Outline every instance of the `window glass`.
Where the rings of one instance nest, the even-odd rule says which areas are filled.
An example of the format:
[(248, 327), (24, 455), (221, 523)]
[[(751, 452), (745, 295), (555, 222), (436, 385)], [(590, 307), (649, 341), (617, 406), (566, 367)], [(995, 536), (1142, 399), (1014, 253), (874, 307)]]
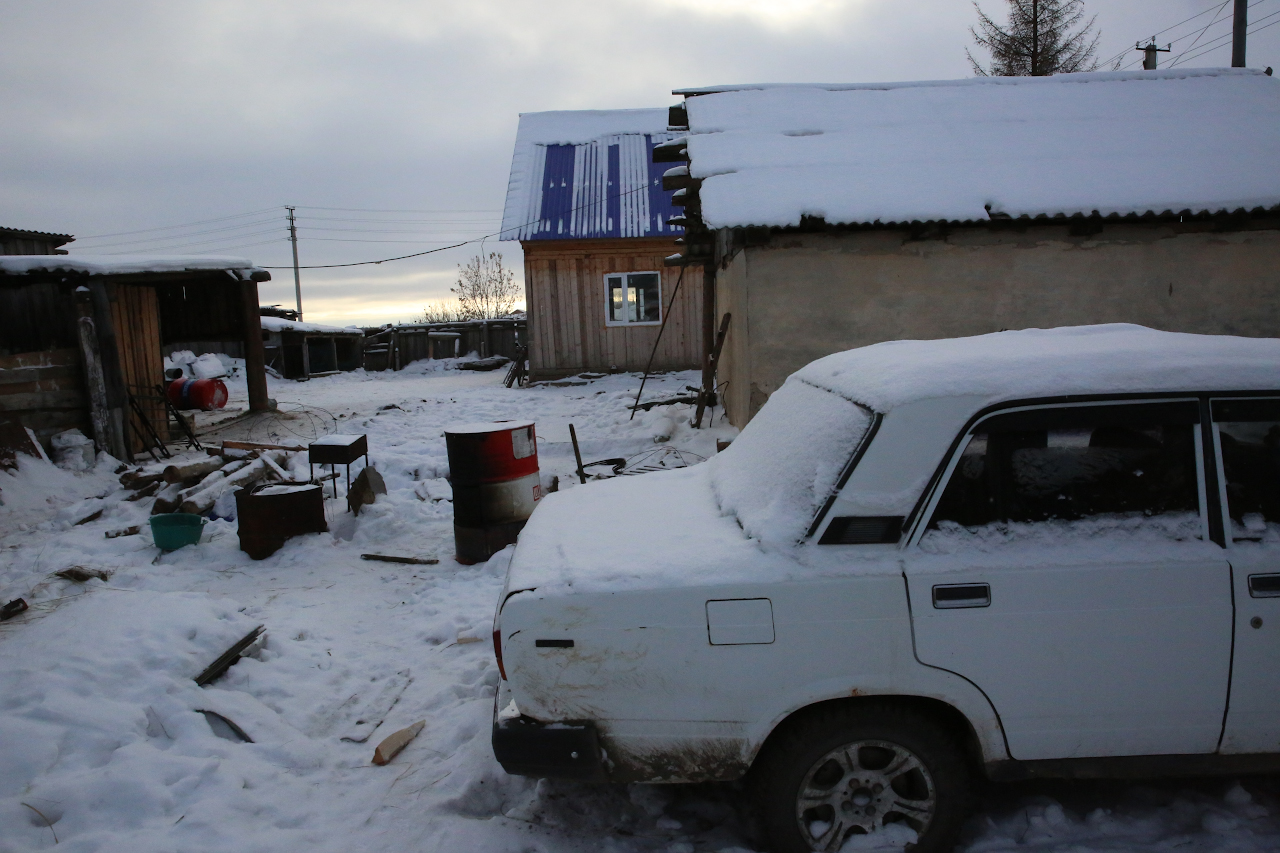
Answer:
[(644, 323), (661, 321), (661, 278), (659, 273), (653, 272), (625, 273), (606, 276), (608, 322), (613, 323)]
[(1280, 540), (1280, 471), (1280, 401), (1260, 400), (1214, 401), (1215, 418), (1233, 418), (1216, 422), (1221, 452), (1231, 536), (1235, 540)]
[(632, 289), (632, 320), (642, 322), (655, 322), (660, 320), (660, 308), (659, 275), (655, 273), (641, 273), (629, 275), (629, 284)]
[(1193, 402), (1042, 409), (996, 416), (980, 423), (966, 444), (930, 522), (932, 528), (945, 521), (968, 527), (998, 522), (1037, 522), (1055, 519), (1072, 520), (1104, 515), (1148, 516), (1199, 511), (1194, 431), (1199, 407)]
[(622, 276), (607, 276), (606, 281), (608, 296), (609, 321), (614, 322), (622, 322), (627, 320), (625, 295)]

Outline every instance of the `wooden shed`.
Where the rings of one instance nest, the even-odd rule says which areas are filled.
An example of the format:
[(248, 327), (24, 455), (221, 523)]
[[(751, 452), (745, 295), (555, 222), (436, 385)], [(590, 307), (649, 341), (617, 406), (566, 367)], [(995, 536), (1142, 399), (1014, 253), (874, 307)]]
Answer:
[(156, 388), (164, 383), (162, 346), (169, 341), (234, 337), (243, 342), (251, 410), (269, 408), (258, 309), (257, 282), (270, 280), (270, 274), (245, 260), (220, 258), (165, 258), (26, 255), (0, 257), (0, 417), (30, 428), (47, 447), (51, 436), (69, 428), (81, 428), (102, 449), (126, 461), (147, 448), (148, 424), (166, 440), (168, 419)]
[(283, 377), (291, 379), (306, 379), (338, 372), (362, 368), (363, 330), (355, 327), (338, 327), (304, 322), (273, 316), (261, 316), (261, 323), (266, 363)]
[(677, 136), (668, 132), (666, 109), (532, 113), (521, 115), (503, 221), (503, 239), (520, 240), (523, 249), (531, 379), (555, 378), (583, 371), (638, 371), (646, 368), (652, 352), (654, 370), (694, 369), (701, 366), (705, 333), (702, 280), (681, 280), (680, 270), (666, 267), (663, 259), (675, 252), (682, 229), (669, 221), (679, 213), (661, 182), (665, 165), (653, 164), (652, 148)]

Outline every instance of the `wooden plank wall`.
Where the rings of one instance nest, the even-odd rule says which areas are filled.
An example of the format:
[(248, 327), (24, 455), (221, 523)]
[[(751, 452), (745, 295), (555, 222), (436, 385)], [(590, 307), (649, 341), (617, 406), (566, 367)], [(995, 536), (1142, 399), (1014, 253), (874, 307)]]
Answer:
[(33, 430), (47, 450), (51, 436), (68, 429), (77, 428), (92, 437), (89, 415), (89, 404), (83, 381), (78, 350), (69, 348), (0, 356), (0, 418), (12, 420)]
[[(530, 345), (530, 367), (533, 378), (549, 378), (583, 371), (644, 370), (660, 328), (656, 325), (606, 326), (604, 276), (615, 271), (661, 271), (663, 312), (667, 312), (681, 269), (664, 267), (663, 260), (678, 249), (670, 240), (631, 240), (523, 241)], [(700, 268), (685, 275), (652, 364), (655, 370), (695, 369), (701, 366), (702, 277)]]
[[(115, 329), (124, 381), (130, 393), (138, 400), (152, 425), (164, 440), (168, 440), (168, 421), (163, 402), (155, 391), (155, 385), (163, 383), (163, 366), (158, 299), (154, 286), (116, 284), (109, 289), (113, 324)], [(145, 452), (147, 434), (130, 407), (128, 415), (130, 449), (134, 454)]]

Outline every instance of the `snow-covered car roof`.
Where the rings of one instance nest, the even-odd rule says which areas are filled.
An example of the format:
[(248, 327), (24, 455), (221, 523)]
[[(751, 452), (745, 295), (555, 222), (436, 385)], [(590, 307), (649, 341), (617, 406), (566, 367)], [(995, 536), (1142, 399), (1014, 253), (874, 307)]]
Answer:
[(846, 85), (766, 85), (677, 90), (688, 97), (690, 175), (700, 179), (701, 218), (709, 227), (798, 226), (803, 215), (841, 224), (984, 221), (991, 217), (1175, 214), (1276, 208), (1280, 198), (1280, 80), (1249, 69), (1174, 69), (1169, 70)]
[(974, 395), (987, 398), (988, 403), (1047, 396), (1202, 390), (1280, 390), (1280, 339), (1172, 333), (1129, 324), (1098, 325), (1009, 331), (964, 338), (884, 342), (827, 356), (799, 369), (789, 381), (800, 381), (822, 388), (882, 413), (909, 402), (927, 398)]
[(255, 273), (268, 274), (248, 259), (232, 257), (115, 255), (15, 255), (0, 257), (0, 274), (15, 275), (44, 272), (70, 272), (94, 275), (112, 275), (198, 271), (229, 271), (241, 274), (239, 278), (248, 279)]

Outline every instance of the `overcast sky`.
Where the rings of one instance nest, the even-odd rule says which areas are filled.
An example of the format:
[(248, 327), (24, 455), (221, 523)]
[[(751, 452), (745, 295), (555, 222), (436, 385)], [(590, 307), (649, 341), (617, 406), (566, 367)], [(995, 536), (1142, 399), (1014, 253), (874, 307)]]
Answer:
[[(75, 234), (72, 252), (208, 253), (249, 257), (264, 265), (290, 264), (283, 205), (298, 205), (301, 262), (305, 265), (370, 260), (415, 252), (493, 233), (500, 219), (518, 113), (543, 110), (652, 107), (673, 104), (672, 88), (743, 82), (845, 82), (969, 77), (965, 53), (975, 12), (966, 0), (417, 0), (351, 0), (127, 2), (123, 0), (0, 0), (0, 115), (0, 225)], [(446, 299), (458, 264), (479, 250), (478, 244), (412, 260), (343, 270), (303, 271), (303, 305), (308, 321), (369, 324), (407, 319), (426, 302)], [(1140, 60), (1132, 44), (1208, 9), (1208, 13), (1159, 36), (1187, 66), (1228, 66), (1231, 4), (1206, 0), (1085, 0), (1102, 33), (1100, 56)], [(1280, 25), (1250, 38), (1250, 66), (1280, 65)], [(275, 269), (261, 299), (293, 305), (292, 272)], [(1280, 0), (1252, 0), (1251, 21), (1259, 28), (1280, 22)], [(489, 240), (484, 248), (499, 251), (521, 276), (520, 245)], [(1003, 21), (1005, 0), (982, 0), (984, 10)], [(1220, 8), (1220, 19), (1184, 54)]]

